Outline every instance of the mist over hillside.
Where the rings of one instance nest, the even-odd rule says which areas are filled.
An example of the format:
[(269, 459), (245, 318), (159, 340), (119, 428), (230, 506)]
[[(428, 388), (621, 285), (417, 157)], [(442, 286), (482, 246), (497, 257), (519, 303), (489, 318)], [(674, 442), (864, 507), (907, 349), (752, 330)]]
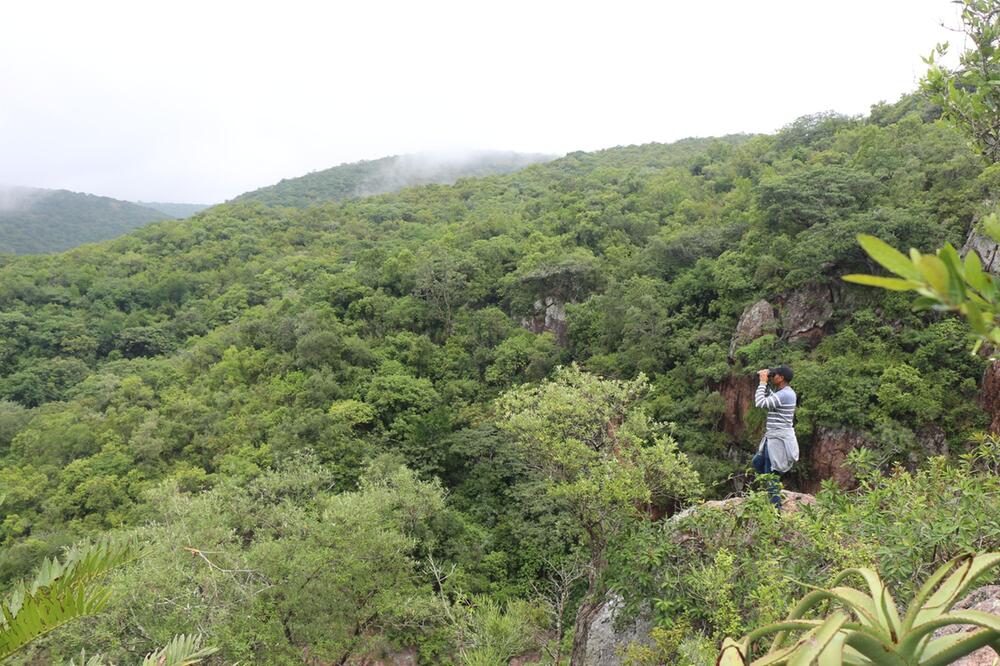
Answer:
[(87, 243), (111, 239), (154, 221), (187, 217), (204, 209), (206, 205), (161, 203), (151, 204), (140, 204), (97, 195), (61, 190), (13, 186), (0, 186), (0, 253), (33, 254), (59, 252)]
[(345, 164), (290, 179), (240, 195), (233, 201), (256, 201), (271, 205), (302, 207), (320, 203), (392, 192), (411, 186), (430, 184), (451, 184), (461, 178), (510, 173), (532, 164), (549, 161), (556, 156), (551, 155), (502, 151), (457, 151), (453, 152), (427, 152), (394, 156)]
[(0, 253), (26, 254), (58, 252), (86, 243), (114, 238), (147, 223), (172, 217), (163, 212), (129, 202), (106, 197), (68, 191), (21, 187), (0, 186)]

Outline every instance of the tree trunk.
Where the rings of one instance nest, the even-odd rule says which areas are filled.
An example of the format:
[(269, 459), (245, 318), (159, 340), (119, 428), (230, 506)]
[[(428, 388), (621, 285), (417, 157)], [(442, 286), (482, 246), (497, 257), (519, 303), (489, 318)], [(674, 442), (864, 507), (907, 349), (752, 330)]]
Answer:
[(592, 618), (602, 605), (604, 590), (600, 588), (600, 577), (605, 568), (604, 547), (603, 543), (592, 530), (588, 530), (591, 534), (591, 559), (588, 574), (588, 587), (587, 592), (579, 608), (576, 616), (570, 666), (583, 666), (586, 662), (587, 641)]
[(580, 606), (576, 617), (572, 650), (570, 661), (570, 666), (583, 666), (586, 662), (587, 641), (591, 619), (599, 608), (601, 603), (593, 599), (589, 591), (587, 596)]

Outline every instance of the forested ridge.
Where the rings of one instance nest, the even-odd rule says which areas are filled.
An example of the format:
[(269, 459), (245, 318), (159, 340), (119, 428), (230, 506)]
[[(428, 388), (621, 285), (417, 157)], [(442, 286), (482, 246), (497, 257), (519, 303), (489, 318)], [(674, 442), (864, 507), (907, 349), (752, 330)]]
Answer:
[(0, 186), (0, 253), (24, 254), (58, 252), (86, 243), (110, 239), (148, 223), (175, 217), (153, 208), (122, 200), (64, 190), (52, 190), (37, 188)]
[[(13, 582), (65, 545), (103, 534), (129, 535), (147, 545), (149, 555), (112, 576), (120, 600), (103, 613), (45, 638), (26, 659), (44, 663), (96, 646), (126, 664), (178, 633), (204, 632), (220, 663), (339, 663), (411, 648), (421, 663), (501, 663), (518, 654), (568, 655), (577, 608), (588, 608), (585, 594), (616, 590), (629, 610), (652, 616), (656, 645), (630, 652), (632, 663), (712, 663), (720, 639), (783, 616), (801, 590), (791, 582), (755, 575), (766, 568), (818, 585), (837, 567), (868, 563), (905, 591), (952, 554), (1000, 545), (994, 441), (973, 436), (990, 422), (978, 401), (985, 358), (968, 353), (972, 335), (960, 320), (935, 312), (914, 312), (908, 296), (844, 284), (840, 276), (874, 268), (855, 240), (862, 233), (924, 251), (964, 243), (984, 202), (995, 198), (1000, 181), (955, 129), (936, 121), (937, 109), (909, 95), (860, 119), (824, 113), (799, 119), (773, 135), (743, 135), (577, 153), (509, 173), (306, 207), (234, 200), (184, 220), (152, 224), (122, 237), (53, 256), (6, 257), (0, 271), (0, 579)], [(745, 469), (762, 425), (762, 411), (733, 426), (733, 394), (757, 369), (780, 361), (792, 364), (801, 401), (797, 425), (805, 459), (819, 434), (846, 433), (866, 443), (848, 462), (861, 492), (826, 481), (814, 507), (780, 521), (756, 489), (739, 514), (695, 514), (686, 522), (651, 520), (695, 502), (744, 490)], [(741, 314), (763, 298), (780, 312), (770, 327), (749, 339), (734, 337)], [(823, 315), (801, 331), (787, 325), (795, 302), (821, 294)], [(822, 475), (804, 462), (789, 485), (819, 487)], [(611, 462), (636, 473), (602, 477)]]
[(394, 192), (407, 187), (428, 184), (451, 184), (460, 178), (479, 177), (512, 172), (534, 163), (543, 162), (553, 158), (549, 155), (496, 151), (473, 151), (448, 153), (419, 153), (398, 155), (344, 164), (292, 178), (239, 195), (232, 201), (259, 202), (267, 204), (301, 207), (370, 195)]

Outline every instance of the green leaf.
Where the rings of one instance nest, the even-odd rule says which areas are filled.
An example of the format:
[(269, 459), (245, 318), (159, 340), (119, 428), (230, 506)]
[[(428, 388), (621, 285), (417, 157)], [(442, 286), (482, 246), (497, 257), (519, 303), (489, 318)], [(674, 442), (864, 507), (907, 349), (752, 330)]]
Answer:
[(849, 616), (843, 612), (835, 612), (823, 624), (808, 634), (801, 640), (798, 648), (788, 661), (788, 666), (809, 666), (830, 648), (831, 644), (836, 648), (843, 649), (844, 641), (834, 642), (841, 629), (849, 620)]
[(1000, 243), (1000, 220), (995, 213), (992, 213), (983, 220), (983, 228), (987, 235), (993, 240), (998, 243)]
[[(914, 627), (932, 620), (946, 613), (968, 590), (980, 575), (992, 567), (1000, 565), (1000, 553), (987, 553), (974, 556), (959, 556), (941, 566), (920, 590), (908, 610), (904, 627)], [(931, 595), (930, 591), (934, 587), (938, 587)]]
[(946, 269), (948, 277), (948, 293), (951, 303), (957, 303), (963, 302), (966, 298), (965, 284), (962, 260), (955, 249), (950, 243), (946, 243), (939, 251), (938, 255)]
[(141, 551), (133, 543), (106, 541), (94, 545), (71, 549), (62, 561), (55, 559), (45, 560), (34, 580), (30, 584), (18, 586), (0, 606), (3, 621), (0, 625), (0, 659), (4, 659), (39, 637), (75, 619), (99, 612), (108, 602), (111, 593), (96, 581), (113, 569), (138, 557)]
[(989, 327), (981, 309), (974, 301), (971, 300), (966, 302), (963, 306), (967, 321), (974, 332), (978, 335), (984, 336), (989, 333)]
[(920, 274), (912, 261), (896, 249), (874, 236), (862, 234), (858, 236), (858, 240), (864, 250), (868, 253), (870, 257), (891, 272), (904, 278), (916, 280), (920, 280)]
[(998, 634), (988, 629), (982, 629), (972, 632), (959, 632), (931, 640), (919, 654), (921, 666), (942, 666), (950, 664), (967, 655), (992, 643), (997, 640)]
[(917, 265), (923, 278), (937, 294), (943, 297), (948, 297), (949, 293), (948, 271), (943, 261), (938, 257), (934, 255), (922, 255)]
[(916, 289), (922, 283), (911, 280), (907, 280), (896, 278), (884, 277), (862, 274), (848, 274), (841, 278), (845, 281), (868, 286), (873, 286), (894, 291), (904, 291)]
[(989, 275), (983, 271), (981, 261), (979, 255), (974, 251), (969, 251), (966, 255), (964, 261), (964, 276), (967, 283), (976, 290), (985, 295), (992, 285), (992, 281)]
[(936, 631), (945, 627), (953, 625), (971, 625), (981, 627), (993, 633), (992, 641), (1000, 638), (1000, 616), (984, 612), (972, 610), (967, 610), (959, 612), (948, 613), (931, 620), (914, 626), (900, 643), (899, 648), (902, 656), (914, 655), (924, 640)]

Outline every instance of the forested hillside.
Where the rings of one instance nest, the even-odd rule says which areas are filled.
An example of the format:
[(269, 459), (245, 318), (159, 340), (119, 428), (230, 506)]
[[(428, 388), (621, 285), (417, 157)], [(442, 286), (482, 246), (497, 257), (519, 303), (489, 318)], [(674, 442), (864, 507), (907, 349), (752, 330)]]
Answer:
[(87, 243), (110, 239), (154, 221), (188, 216), (208, 207), (188, 204), (138, 204), (106, 197), (68, 191), (36, 188), (0, 186), (0, 253), (27, 254), (59, 252)]
[[(538, 650), (567, 655), (583, 593), (612, 586), (658, 622), (658, 654), (633, 652), (634, 663), (713, 663), (717, 641), (787, 612), (799, 590), (775, 571), (821, 585), (834, 567), (871, 563), (907, 591), (929, 565), (967, 548), (1000, 545), (995, 480), (971, 436), (989, 422), (977, 400), (985, 360), (969, 353), (971, 335), (961, 321), (940, 313), (912, 311), (908, 296), (843, 284), (840, 275), (873, 270), (855, 238), (861, 232), (923, 250), (965, 242), (980, 202), (997, 197), (998, 180), (955, 130), (934, 121), (935, 110), (910, 97), (858, 119), (825, 114), (802, 118), (774, 135), (696, 139), (575, 154), (510, 173), (296, 209), (285, 206), (362, 194), (376, 161), (290, 180), (186, 220), (152, 224), (121, 238), (56, 255), (12, 258), (0, 270), (1, 579), (12, 582), (66, 544), (102, 533), (128, 534), (148, 545), (150, 555), (112, 578), (121, 601), (92, 620), (68, 627), (33, 648), (38, 664), (96, 646), (124, 664), (181, 632), (204, 632), (223, 663), (336, 663), (411, 648), (422, 663), (506, 663), (506, 657)], [(722, 497), (742, 488), (763, 413), (737, 414), (755, 370), (780, 361), (794, 366), (803, 461), (789, 485), (816, 489), (829, 476), (815, 509), (780, 523), (758, 492), (736, 517), (711, 515), (686, 526), (654, 520), (702, 497)], [(832, 443), (863, 442), (864, 450), (830, 471), (813, 458)], [(627, 470), (665, 470), (669, 485), (656, 485), (641, 473), (604, 478), (610, 460)], [(926, 459), (943, 451), (971, 453), (958, 468)], [(743, 312), (763, 300), (761, 324), (754, 332)]]
[(512, 172), (534, 163), (550, 160), (553, 156), (497, 151), (476, 151), (466, 153), (440, 154), (422, 153), (393, 156), (340, 165), (294, 178), (284, 179), (278, 183), (240, 195), (233, 201), (258, 202), (273, 205), (300, 207), (377, 194), (394, 192), (406, 187), (427, 184), (450, 184), (461, 178), (478, 177)]

